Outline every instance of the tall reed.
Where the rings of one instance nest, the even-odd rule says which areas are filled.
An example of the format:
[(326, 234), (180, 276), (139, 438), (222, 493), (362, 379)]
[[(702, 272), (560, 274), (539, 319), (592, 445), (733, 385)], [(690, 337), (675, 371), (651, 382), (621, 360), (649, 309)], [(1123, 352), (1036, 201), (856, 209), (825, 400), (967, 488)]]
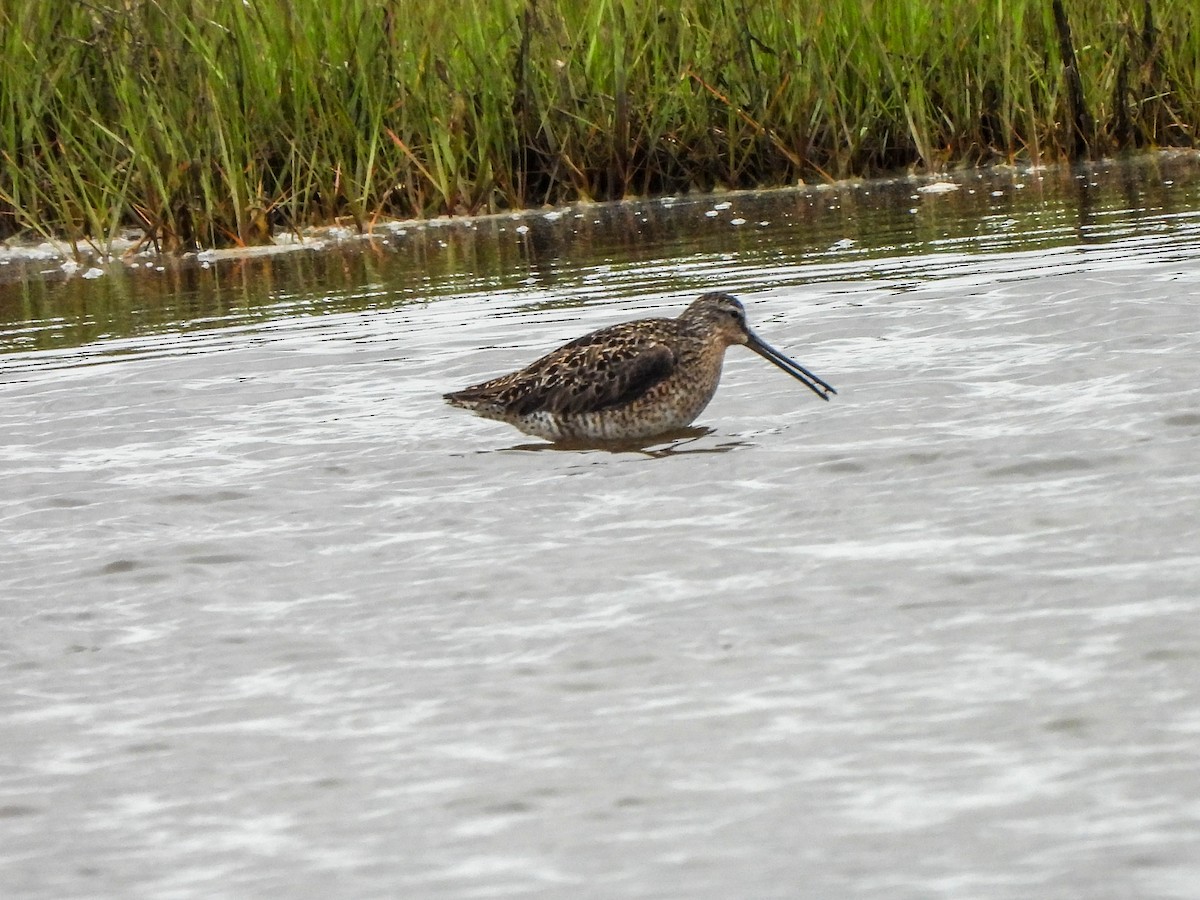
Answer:
[[(273, 229), (341, 221), (366, 230), (377, 217), (462, 213), (700, 188), (770, 185), (910, 168), (929, 170), (1007, 160), (1043, 161), (1150, 146), (1196, 146), (1200, 117), (1200, 5), (1161, 0), (1065, 0), (1069, 44), (1053, 12), (1054, 0), (826, 0), (820, 3), (743, 0), (587, 0), (91, 0), (77, 3), (12, 0), (0, 8), (0, 235), (38, 234), (103, 245), (129, 225), (167, 249), (264, 242)], [(1063, 47), (1072, 50), (1086, 117), (1074, 109)]]

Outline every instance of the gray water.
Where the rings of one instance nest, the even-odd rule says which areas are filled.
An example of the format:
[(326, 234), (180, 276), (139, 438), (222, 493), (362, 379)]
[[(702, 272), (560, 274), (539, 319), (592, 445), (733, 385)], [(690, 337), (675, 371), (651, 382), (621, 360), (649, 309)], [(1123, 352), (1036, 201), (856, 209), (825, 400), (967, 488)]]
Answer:
[[(93, 279), (43, 252), (4, 256), (0, 289), (0, 872), (4, 897), (1194, 898), (1200, 882), (1200, 167), (1193, 156), (1081, 171), (964, 174), (958, 192), (920, 193), (918, 181), (596, 207), (343, 237), (283, 255), (98, 261)], [(713, 287), (739, 294), (758, 333), (839, 388), (828, 405), (739, 347), (696, 436), (639, 452), (561, 451), (441, 404), (439, 393), (511, 369), (583, 331), (644, 314), (670, 314)]]

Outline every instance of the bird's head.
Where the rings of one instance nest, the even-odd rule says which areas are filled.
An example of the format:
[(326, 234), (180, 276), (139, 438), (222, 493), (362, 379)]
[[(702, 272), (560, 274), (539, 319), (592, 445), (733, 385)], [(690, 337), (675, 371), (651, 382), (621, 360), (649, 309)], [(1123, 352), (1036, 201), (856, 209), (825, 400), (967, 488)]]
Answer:
[(745, 310), (741, 302), (730, 294), (717, 292), (703, 294), (685, 310), (682, 317), (719, 337), (724, 345), (739, 344), (747, 344), (752, 338), (747, 325)]

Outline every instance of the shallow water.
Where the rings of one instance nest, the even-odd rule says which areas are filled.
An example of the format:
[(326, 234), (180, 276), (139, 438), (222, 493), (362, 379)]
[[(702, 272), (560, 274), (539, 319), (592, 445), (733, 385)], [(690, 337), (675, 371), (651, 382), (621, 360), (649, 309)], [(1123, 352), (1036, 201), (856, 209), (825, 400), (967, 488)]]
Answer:
[[(957, 191), (919, 193), (916, 181), (598, 208), (419, 229), (267, 257), (106, 264), (88, 281), (49, 258), (10, 257), (0, 292), (0, 539), (4, 548), (0, 586), (0, 866), (8, 897), (56, 897), (1194, 897), (1200, 872), (1200, 164), (1188, 157), (1073, 172), (968, 174)], [(713, 286), (739, 294), (758, 332), (840, 389), (828, 405), (758, 358), (735, 347), (701, 435), (644, 453), (564, 452), (441, 404), (440, 392), (511, 368), (592, 327), (681, 306)]]

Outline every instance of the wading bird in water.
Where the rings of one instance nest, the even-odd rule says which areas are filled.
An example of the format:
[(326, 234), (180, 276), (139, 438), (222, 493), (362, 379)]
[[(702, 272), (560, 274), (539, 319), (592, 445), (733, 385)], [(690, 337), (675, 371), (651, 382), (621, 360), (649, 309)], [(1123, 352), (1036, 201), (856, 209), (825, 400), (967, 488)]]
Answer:
[(743, 306), (735, 297), (724, 293), (706, 293), (675, 318), (646, 318), (603, 328), (573, 340), (520, 370), (443, 396), (448, 403), (509, 424), (526, 433), (559, 443), (632, 442), (683, 429), (696, 419), (711, 400), (719, 382), (726, 347), (742, 344), (793, 376), (826, 401), (836, 392), (832, 386), (761, 340), (748, 327)]

